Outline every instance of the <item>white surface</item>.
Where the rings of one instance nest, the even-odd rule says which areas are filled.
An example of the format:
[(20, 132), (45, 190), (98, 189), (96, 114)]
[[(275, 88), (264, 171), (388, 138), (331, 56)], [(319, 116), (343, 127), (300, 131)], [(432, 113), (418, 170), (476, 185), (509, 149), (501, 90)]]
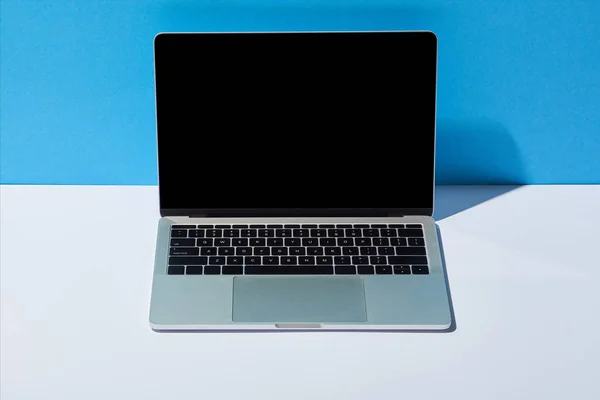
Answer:
[(34, 399), (219, 399), (223, 398), (300, 399), (330, 398), (351, 399), (600, 399), (600, 186), (545, 186), (513, 188), (493, 187), (438, 188), (436, 206), (442, 236), (457, 325), (454, 333), (251, 333), (157, 334), (148, 328), (148, 313), (158, 208), (156, 187), (115, 187), (1, 186), (0, 191), (1, 225), (1, 400)]

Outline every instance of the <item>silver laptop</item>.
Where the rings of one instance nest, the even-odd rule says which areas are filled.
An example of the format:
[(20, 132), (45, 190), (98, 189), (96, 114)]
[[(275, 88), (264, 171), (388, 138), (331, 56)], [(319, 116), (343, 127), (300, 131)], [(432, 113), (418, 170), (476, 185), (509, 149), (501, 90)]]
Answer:
[(160, 33), (154, 41), (157, 117), (160, 211), (149, 323), (154, 330), (445, 330), (451, 326), (450, 304), (433, 212), (437, 39), (432, 32), (309, 32), (297, 33)]

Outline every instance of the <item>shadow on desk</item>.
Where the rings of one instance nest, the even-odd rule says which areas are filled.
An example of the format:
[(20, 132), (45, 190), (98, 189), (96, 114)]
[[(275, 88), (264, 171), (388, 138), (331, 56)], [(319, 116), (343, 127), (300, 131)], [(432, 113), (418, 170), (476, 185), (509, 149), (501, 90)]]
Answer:
[(434, 220), (439, 221), (493, 199), (520, 188), (523, 185), (491, 185), (487, 186), (436, 186), (434, 210)]

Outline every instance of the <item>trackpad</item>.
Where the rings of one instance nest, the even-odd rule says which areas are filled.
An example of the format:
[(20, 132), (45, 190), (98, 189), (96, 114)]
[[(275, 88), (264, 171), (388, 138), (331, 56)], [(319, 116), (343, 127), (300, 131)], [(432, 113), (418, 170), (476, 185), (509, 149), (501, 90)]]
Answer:
[(233, 322), (262, 323), (297, 322), (332, 323), (367, 322), (363, 280), (359, 277), (234, 277), (233, 282)]

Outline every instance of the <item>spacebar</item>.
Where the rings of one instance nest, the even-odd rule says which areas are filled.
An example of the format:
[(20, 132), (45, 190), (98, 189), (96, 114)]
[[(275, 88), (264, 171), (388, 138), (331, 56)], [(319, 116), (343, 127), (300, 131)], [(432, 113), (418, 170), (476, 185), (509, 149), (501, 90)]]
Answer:
[(317, 266), (313, 265), (299, 266), (293, 266), (285, 265), (281, 266), (275, 265), (266, 265), (262, 266), (245, 266), (245, 275), (316, 275), (322, 275), (333, 274), (333, 266)]

